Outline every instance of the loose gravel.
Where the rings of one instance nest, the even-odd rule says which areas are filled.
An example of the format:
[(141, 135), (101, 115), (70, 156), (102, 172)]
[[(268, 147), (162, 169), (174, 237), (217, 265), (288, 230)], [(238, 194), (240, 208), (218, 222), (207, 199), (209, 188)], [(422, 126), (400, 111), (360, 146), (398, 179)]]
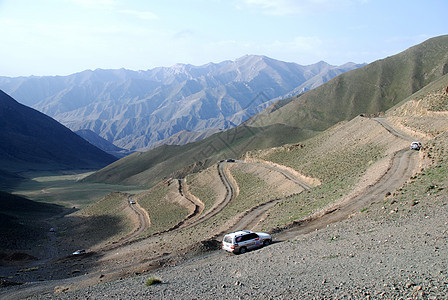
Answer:
[[(39, 299), (55, 298), (60, 299), (260, 299), (448, 299), (448, 251), (447, 247), (448, 209), (446, 193), (428, 196), (410, 209), (396, 209), (379, 201), (367, 209), (346, 220), (286, 242), (278, 242), (264, 248), (251, 251), (243, 255), (232, 255), (218, 250), (176, 266), (167, 267), (150, 273), (103, 284), (71, 292), (38, 296)], [(153, 276), (161, 278), (162, 284), (146, 286), (146, 281)]]

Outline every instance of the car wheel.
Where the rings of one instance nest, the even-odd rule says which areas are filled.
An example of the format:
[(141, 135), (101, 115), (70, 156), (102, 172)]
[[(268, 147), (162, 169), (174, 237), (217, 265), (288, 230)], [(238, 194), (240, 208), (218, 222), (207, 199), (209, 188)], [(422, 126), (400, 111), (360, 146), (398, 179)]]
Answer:
[(270, 245), (271, 241), (269, 240), (265, 240), (263, 243), (264, 246), (266, 246)]
[(241, 254), (247, 253), (245, 252), (247, 251), (246, 247), (242, 247), (239, 252)]

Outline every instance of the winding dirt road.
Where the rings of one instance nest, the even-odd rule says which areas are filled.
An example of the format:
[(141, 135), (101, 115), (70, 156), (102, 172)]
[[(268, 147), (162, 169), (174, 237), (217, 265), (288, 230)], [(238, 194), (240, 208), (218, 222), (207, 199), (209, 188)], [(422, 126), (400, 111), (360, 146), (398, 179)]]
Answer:
[[(351, 215), (369, 207), (370, 204), (378, 201), (382, 201), (388, 192), (392, 192), (399, 188), (417, 171), (419, 164), (419, 156), (417, 151), (407, 149), (403, 149), (398, 151), (394, 154), (389, 167), (380, 179), (363, 190), (353, 192), (354, 196), (323, 211), (309, 217), (305, 219), (294, 222), (290, 227), (274, 235), (276, 240), (283, 241), (294, 238), (301, 234), (305, 234), (324, 227), (332, 223), (346, 219)], [(413, 138), (396, 130), (383, 118), (374, 118), (380, 124), (391, 134), (397, 137), (411, 142)]]
[(190, 228), (199, 224), (209, 219), (214, 216), (220, 212), (232, 201), (236, 198), (237, 194), (237, 187), (233, 185), (233, 181), (230, 177), (230, 173), (228, 173), (227, 164), (226, 162), (220, 162), (217, 167), (218, 173), (224, 186), (225, 186), (226, 190), (225, 196), (218, 202), (208, 211), (204, 214), (195, 219), (181, 228)]
[(414, 141), (414, 139), (408, 135), (404, 133), (398, 131), (384, 118), (376, 118), (372, 119), (374, 120), (380, 124), (389, 132), (393, 135), (402, 139), (406, 140), (410, 142)]
[(115, 241), (110, 245), (105, 246), (98, 250), (102, 251), (108, 251), (122, 246), (128, 243), (136, 238), (150, 227), (150, 218), (148, 212), (140, 206), (132, 195), (129, 195), (127, 200), (129, 206), (133, 211), (138, 219), (138, 225), (133, 231), (126, 235)]
[[(416, 171), (419, 165), (419, 157), (418, 152), (407, 149), (402, 149), (395, 152), (390, 161), (389, 167), (385, 173), (369, 186), (353, 194), (353, 196), (323, 211), (302, 220), (296, 221), (292, 225), (273, 235), (275, 241), (284, 241), (318, 229), (347, 218), (351, 215), (369, 207), (372, 202), (383, 201), (386, 193), (395, 191), (403, 185)], [(216, 206), (204, 215), (196, 214), (191, 218), (192, 222), (185, 223), (183, 228), (189, 228), (207, 220), (221, 211), (236, 197), (237, 190), (228, 174), (226, 169), (227, 163), (220, 163), (217, 168), (222, 181), (226, 188), (226, 195)], [(76, 279), (71, 278), (52, 282), (38, 283), (31, 283), (12, 294), (0, 293), (1, 297), (7, 299), (33, 295), (54, 289), (56, 285), (68, 286)], [(251, 210), (229, 229), (253, 228), (270, 208), (283, 199), (274, 199)], [(135, 205), (135, 211), (139, 218), (140, 226), (129, 235), (119, 240), (109, 248), (101, 250), (106, 251), (120, 247), (136, 237), (150, 226), (149, 219), (145, 213), (139, 206)], [(379, 123), (391, 134), (407, 141), (412, 141), (412, 138), (397, 131), (384, 119), (373, 119)], [(76, 281), (90, 280), (98, 274), (87, 274), (77, 277)], [(119, 271), (120, 266), (112, 266), (107, 272)], [(218, 257), (225, 253), (217, 252), (209, 258)], [(291, 174), (282, 173), (290, 180), (294, 180), (290, 178)], [(307, 187), (302, 185), (303, 189)]]
[[(245, 229), (253, 230), (265, 216), (269, 209), (278, 203), (284, 200), (286, 198), (279, 198), (277, 199), (273, 199), (269, 201), (256, 206), (242, 214), (231, 227), (217, 234), (215, 238), (221, 240), (223, 235), (227, 232), (230, 232)], [(251, 162), (237, 161), (234, 163), (241, 163), (260, 167), (275, 171), (282, 174), (285, 178), (302, 187), (304, 191), (305, 190), (313, 188), (312, 187), (285, 170), (277, 167), (258, 162)], [(226, 182), (230, 185), (233, 184), (230, 182)], [(224, 176), (223, 181), (226, 179)]]

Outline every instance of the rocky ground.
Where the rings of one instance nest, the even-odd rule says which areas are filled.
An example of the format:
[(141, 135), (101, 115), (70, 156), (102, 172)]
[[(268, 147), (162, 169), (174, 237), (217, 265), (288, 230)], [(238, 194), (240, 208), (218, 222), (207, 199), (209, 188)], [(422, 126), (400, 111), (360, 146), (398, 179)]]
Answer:
[[(220, 251), (204, 251), (193, 249), (197, 256), (191, 254), (190, 259), (167, 260), (162, 268), (150, 268), (151, 264), (130, 276), (129, 269), (119, 280), (99, 269), (93, 273), (58, 281), (50, 281), (41, 285), (31, 283), (9, 288), (3, 295), (8, 299), (24, 298), (30, 295), (39, 299), (137, 299), (141, 298), (158, 299), (388, 299), (448, 299), (447, 243), (448, 237), (448, 196), (446, 192), (448, 184), (448, 166), (445, 160), (448, 152), (447, 134), (442, 133), (431, 142), (426, 142), (426, 148), (418, 155), (397, 155), (399, 164), (394, 173), (383, 164), (373, 165), (360, 181), (366, 183), (354, 189), (360, 191), (351, 199), (362, 204), (351, 211), (341, 206), (327, 215), (338, 216), (335, 220), (325, 219), (325, 213), (312, 222), (325, 221), (323, 226), (308, 226), (311, 230), (290, 229), (273, 235), (274, 244), (242, 255), (234, 255)], [(115, 274), (119, 274), (120, 259), (137, 260), (134, 264), (143, 266), (144, 257), (150, 257), (149, 241), (139, 244), (131, 244), (109, 253), (101, 260), (109, 263)], [(417, 174), (409, 175), (406, 170), (418, 156), (420, 164), (415, 170)], [(161, 284), (147, 285), (149, 278), (160, 278)], [(393, 174), (390, 181), (383, 175), (386, 170)], [(175, 235), (166, 235), (167, 242)]]
[[(330, 225), (323, 229), (303, 235), (288, 241), (274, 243), (273, 245), (241, 255), (233, 255), (216, 251), (179, 265), (161, 269), (152, 273), (102, 284), (72, 292), (43, 295), (36, 298), (81, 299), (135, 299), (145, 297), (153, 299), (362, 299), (448, 299), (448, 250), (446, 246), (448, 239), (448, 200), (445, 193), (428, 194), (416, 204), (393, 198), (380, 199), (367, 209), (344, 221)], [(162, 280), (161, 284), (147, 286), (145, 281), (154, 276)]]

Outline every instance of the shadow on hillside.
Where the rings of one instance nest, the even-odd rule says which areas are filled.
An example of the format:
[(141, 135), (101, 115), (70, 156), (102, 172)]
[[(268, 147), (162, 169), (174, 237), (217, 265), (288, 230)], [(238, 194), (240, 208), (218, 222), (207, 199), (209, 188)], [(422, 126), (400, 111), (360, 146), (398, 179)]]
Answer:
[[(118, 240), (118, 236), (129, 228), (123, 225), (118, 217), (105, 215), (88, 217), (73, 215), (67, 215), (55, 220), (56, 227), (54, 232), (50, 232), (48, 228), (35, 228), (26, 235), (22, 234), (17, 246), (21, 246), (20, 241), (26, 242), (26, 238), (30, 238), (35, 233), (37, 242), (33, 244), (27, 243), (27, 250), (21, 250), (23, 247), (8, 250), (4, 252), (0, 251), (0, 265), (9, 266), (0, 272), (0, 276), (13, 278), (13, 282), (20, 283), (36, 281), (61, 279), (70, 278), (89, 273), (96, 268), (103, 254), (94, 247), (110, 241)], [(18, 261), (19, 260), (11, 261), (11, 257), (19, 256), (17, 254), (25, 255), (32, 252), (34, 254), (26, 257), (26, 260)], [(77, 249), (85, 249), (87, 253), (79, 255), (72, 255)], [(2, 215), (0, 220), (5, 220)], [(34, 253), (40, 253), (35, 256)]]
[(12, 191), (18, 186), (24, 182), (30, 180), (17, 174), (13, 173), (3, 170), (0, 169), (0, 189), (6, 191)]
[(55, 216), (60, 215), (68, 210), (63, 207), (58, 205), (38, 202), (34, 201), (15, 195), (0, 191), (0, 251), (30, 251), (44, 240), (47, 236), (50, 226), (46, 220)]
[(59, 235), (64, 248), (67, 252), (68, 255), (77, 249), (89, 249), (109, 241), (111, 243), (130, 231), (130, 230), (119, 217), (110, 215), (87, 216), (73, 215), (66, 215), (61, 221), (61, 234)]

